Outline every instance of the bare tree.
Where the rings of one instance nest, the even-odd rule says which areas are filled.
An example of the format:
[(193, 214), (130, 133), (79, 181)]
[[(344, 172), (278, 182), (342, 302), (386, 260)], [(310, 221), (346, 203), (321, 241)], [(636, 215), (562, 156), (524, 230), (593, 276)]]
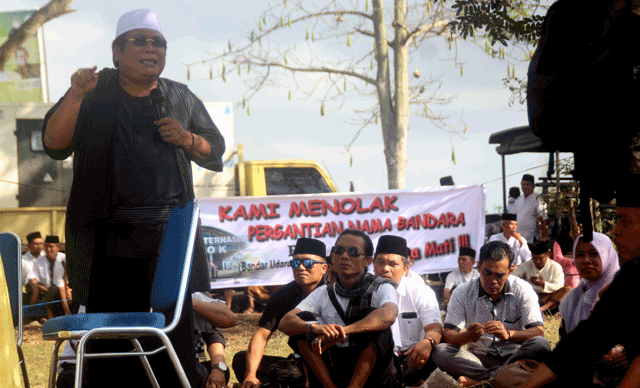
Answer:
[[(293, 94), (309, 97), (315, 92), (322, 91), (320, 113), (324, 115), (329, 104), (336, 109), (342, 108), (349, 92), (376, 97), (370, 108), (356, 110), (359, 118), (352, 123), (360, 126), (352, 141), (345, 146), (348, 153), (361, 131), (370, 124), (380, 124), (382, 130), (389, 189), (405, 188), (405, 169), (407, 158), (407, 137), (410, 113), (430, 120), (439, 128), (455, 135), (467, 130), (463, 123), (448, 124), (451, 115), (446, 116), (436, 112), (432, 106), (448, 104), (452, 98), (439, 94), (440, 82), (438, 78), (424, 79), (417, 69), (410, 78), (409, 61), (426, 38), (443, 37), (452, 42), (447, 25), (456, 15), (443, 1), (425, 0), (394, 0), (391, 7), (385, 8), (382, 0), (327, 0), (315, 5), (303, 0), (277, 0), (260, 14), (257, 25), (243, 36), (243, 42), (230, 43), (223, 53), (212, 54), (202, 61), (188, 64), (187, 75), (189, 79), (192, 66), (210, 66), (209, 76), (226, 78), (237, 72), (246, 74), (244, 80), (247, 90), (241, 104), (249, 113), (249, 101), (264, 87), (283, 87), (281, 82), (283, 75), (293, 76), (295, 87), (289, 90), (289, 100)], [(305, 90), (296, 77), (304, 73), (316, 73), (315, 86), (310, 90)], [(330, 59), (315, 60), (314, 52), (325, 54), (332, 50)]]
[(38, 28), (50, 20), (74, 11), (69, 8), (69, 4), (74, 0), (50, 0), (46, 5), (33, 13), (26, 22), (23, 23), (0, 47), (0, 70), (3, 70), (6, 63), (20, 46), (28, 39), (35, 34)]

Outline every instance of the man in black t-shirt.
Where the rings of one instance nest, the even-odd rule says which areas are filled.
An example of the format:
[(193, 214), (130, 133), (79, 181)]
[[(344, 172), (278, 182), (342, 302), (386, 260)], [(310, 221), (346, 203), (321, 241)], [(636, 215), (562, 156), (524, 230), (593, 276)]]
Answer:
[(281, 357), (271, 356), (264, 356), (264, 350), (273, 333), (277, 330), (280, 321), (283, 316), (298, 305), (301, 301), (315, 289), (324, 283), (324, 276), (327, 270), (326, 258), (326, 247), (324, 243), (318, 240), (300, 237), (297, 241), (291, 262), (294, 280), (278, 289), (268, 300), (264, 311), (258, 323), (258, 327), (254, 333), (248, 345), (247, 351), (238, 352), (233, 358), (233, 369), (239, 381), (244, 377), (240, 388), (251, 388), (261, 382), (267, 382), (269, 368), (273, 363), (287, 360)]

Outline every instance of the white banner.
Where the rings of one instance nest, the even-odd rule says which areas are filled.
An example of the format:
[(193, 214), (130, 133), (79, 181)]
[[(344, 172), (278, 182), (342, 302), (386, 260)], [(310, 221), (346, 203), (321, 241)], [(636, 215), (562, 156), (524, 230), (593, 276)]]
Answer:
[(258, 285), (275, 285), (289, 283), (293, 278), (289, 262), (298, 237), (317, 238), (326, 244), (328, 253), (342, 231), (348, 228), (362, 230), (371, 236), (375, 248), (379, 236), (389, 234), (406, 238), (415, 262), (411, 269), (421, 274), (444, 272), (456, 269), (459, 246), (469, 246), (478, 250), (484, 242), (486, 193), (484, 186), (456, 186), (363, 193), (318, 194), (287, 196), (200, 198), (204, 241), (209, 262), (212, 289)]

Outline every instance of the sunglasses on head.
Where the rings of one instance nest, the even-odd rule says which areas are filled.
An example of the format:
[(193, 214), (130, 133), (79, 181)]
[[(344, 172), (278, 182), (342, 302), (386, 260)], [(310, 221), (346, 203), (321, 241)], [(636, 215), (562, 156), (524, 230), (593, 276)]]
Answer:
[(290, 265), (295, 269), (299, 268), (301, 264), (307, 269), (312, 269), (315, 265), (316, 264), (326, 264), (324, 263), (319, 261), (315, 261), (310, 259), (304, 259), (302, 260), (298, 259), (294, 259), (290, 261)]
[(359, 257), (360, 256), (365, 254), (361, 252), (355, 247), (352, 247), (346, 248), (342, 246), (337, 245), (332, 247), (331, 252), (337, 255), (341, 255), (346, 251), (349, 256), (353, 258)]
[(148, 42), (151, 42), (153, 47), (158, 48), (166, 48), (166, 41), (161, 37), (148, 38), (144, 37), (138, 37), (134, 38), (129, 38), (128, 40), (134, 44), (135, 46), (142, 47), (146, 46)]

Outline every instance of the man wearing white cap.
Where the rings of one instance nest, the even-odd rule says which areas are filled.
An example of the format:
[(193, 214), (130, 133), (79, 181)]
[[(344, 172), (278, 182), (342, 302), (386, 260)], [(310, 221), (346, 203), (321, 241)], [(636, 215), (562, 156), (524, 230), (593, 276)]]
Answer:
[[(194, 198), (191, 161), (209, 170), (222, 171), (224, 140), (201, 102), (185, 85), (160, 77), (164, 68), (167, 45), (155, 13), (145, 8), (125, 13), (118, 21), (112, 52), (115, 69), (106, 68), (96, 73), (96, 67), (79, 69), (71, 77), (71, 88), (45, 116), (43, 124), (43, 138), (46, 152), (54, 159), (64, 159), (73, 154), (74, 174), (67, 211), (66, 245), (68, 273), (75, 300), (90, 312), (148, 311), (152, 275), (157, 261), (158, 249), (171, 209)], [(174, 332), (172, 340), (188, 376), (195, 376), (195, 358), (191, 337), (191, 299), (187, 298), (179, 327)], [(135, 377), (114, 360), (97, 360), (89, 362), (89, 384), (113, 385), (114, 381), (108, 378), (127, 375), (127, 386)], [(195, 248), (190, 292), (208, 291), (208, 270), (201, 233), (199, 229)], [(140, 370), (142, 383), (147, 380), (138, 360), (128, 360), (128, 364)], [(101, 362), (107, 370), (119, 373), (92, 373), (92, 368), (100, 368)], [(177, 386), (171, 379), (162, 385)], [(175, 378), (175, 373), (169, 373), (168, 379)]]

